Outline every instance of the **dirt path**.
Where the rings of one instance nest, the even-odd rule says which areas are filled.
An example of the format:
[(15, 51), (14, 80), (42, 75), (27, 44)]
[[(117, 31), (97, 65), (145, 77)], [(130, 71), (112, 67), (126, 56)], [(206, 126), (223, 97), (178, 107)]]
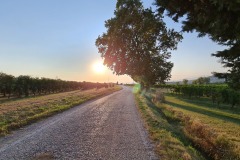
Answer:
[(108, 96), (73, 108), (65, 112), (52, 117), (24, 128), (4, 138), (0, 139), (0, 159), (72, 159), (140, 159), (144, 160), (151, 159), (156, 159), (151, 145), (148, 140), (146, 132), (142, 124), (140, 117), (136, 108), (133, 95), (131, 92), (131, 88), (124, 87), (124, 89)]

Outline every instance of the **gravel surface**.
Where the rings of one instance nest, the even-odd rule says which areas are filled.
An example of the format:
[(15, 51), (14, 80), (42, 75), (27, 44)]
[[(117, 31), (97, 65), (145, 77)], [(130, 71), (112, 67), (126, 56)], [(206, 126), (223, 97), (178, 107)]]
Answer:
[(0, 160), (24, 159), (22, 160), (35, 159), (37, 160), (42, 159), (46, 160), (55, 159), (102, 159), (140, 159), (144, 160), (153, 159), (157, 159), (153, 151), (153, 147), (149, 141), (147, 133), (144, 128), (135, 104), (131, 88), (125, 87), (122, 90), (105, 97), (95, 100), (86, 103), (75, 107), (69, 110), (39, 122), (21, 129), (12, 133), (12, 134), (0, 139)]

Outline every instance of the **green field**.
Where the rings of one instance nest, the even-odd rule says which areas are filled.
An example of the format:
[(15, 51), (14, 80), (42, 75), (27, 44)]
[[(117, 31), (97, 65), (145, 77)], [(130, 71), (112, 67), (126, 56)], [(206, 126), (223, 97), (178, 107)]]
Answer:
[(210, 100), (206, 98), (197, 99), (197, 98), (188, 99), (178, 95), (165, 93), (165, 102), (161, 103), (157, 102), (153, 104), (152, 97), (154, 97), (155, 91), (150, 93), (141, 94), (136, 94), (136, 98), (140, 110), (144, 118), (152, 139), (153, 139), (156, 144), (156, 148), (159, 155), (165, 159), (236, 159), (240, 159), (240, 111), (237, 107), (233, 110), (225, 108), (231, 108), (232, 107), (225, 106), (220, 108)]

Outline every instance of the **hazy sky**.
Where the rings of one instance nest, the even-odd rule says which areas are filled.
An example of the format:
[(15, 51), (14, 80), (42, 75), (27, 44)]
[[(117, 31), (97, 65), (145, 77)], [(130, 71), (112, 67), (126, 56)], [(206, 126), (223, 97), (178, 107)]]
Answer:
[[(21, 75), (28, 75), (40, 77), (59, 78), (66, 80), (85, 81), (107, 81), (132, 82), (131, 78), (124, 76), (114, 76), (111, 71), (97, 74), (93, 69), (93, 64), (101, 60), (100, 56), (95, 45), (95, 41), (98, 36), (105, 32), (104, 21), (112, 17), (115, 7), (116, 1), (110, 0), (19, 0), (0, 0), (0, 72), (11, 74), (16, 76)], [(178, 50), (173, 52), (171, 60), (175, 64), (172, 73), (172, 80), (181, 80), (184, 78), (192, 79), (200, 76), (210, 76), (212, 71), (224, 71), (217, 58), (211, 57), (211, 53), (225, 48), (217, 45), (207, 38), (197, 38), (197, 33), (185, 33), (183, 42), (178, 45)], [(180, 25), (175, 23), (168, 19), (165, 19), (168, 27), (180, 30)], [(144, 0), (144, 6), (150, 6), (154, 0)]]

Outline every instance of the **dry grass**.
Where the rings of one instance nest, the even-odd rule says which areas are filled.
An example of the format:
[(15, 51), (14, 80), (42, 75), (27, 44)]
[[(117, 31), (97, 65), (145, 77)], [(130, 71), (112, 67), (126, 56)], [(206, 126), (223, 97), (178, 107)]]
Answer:
[(147, 96), (138, 94), (136, 92), (135, 96), (140, 112), (145, 122), (145, 126), (146, 126), (149, 132), (151, 138), (155, 144), (156, 148), (156, 152), (159, 156), (160, 159), (169, 160), (199, 160), (204, 159), (202, 155), (191, 146), (188, 140), (183, 137), (180, 136), (182, 136), (180, 132), (181, 128), (181, 126), (176, 126), (176, 124), (171, 124), (167, 119), (164, 113), (161, 112), (157, 106), (152, 103), (151, 97), (148, 98)]
[(218, 160), (239, 159), (239, 156), (236, 144), (229, 140), (227, 136), (225, 135), (220, 134), (206, 124), (202, 123), (199, 119), (195, 118), (191, 115), (184, 114), (184, 112), (179, 111), (169, 106), (162, 104), (160, 107), (162, 108), (163, 112), (170, 112), (170, 114), (168, 114), (168, 118), (171, 119), (176, 119), (180, 121), (184, 124), (183, 131), (184, 135), (188, 137), (193, 143), (196, 147), (213, 159), (214, 159)]
[(156, 150), (161, 159), (182, 159), (186, 160), (191, 159), (204, 159), (227, 160), (236, 160), (240, 159), (240, 116), (237, 109), (233, 110), (219, 108), (216, 106), (212, 106), (212, 103), (206, 99), (198, 100), (200, 99), (185, 99), (181, 97), (166, 94), (164, 104), (157, 100), (158, 95), (160, 95), (158, 91), (149, 93), (144, 93), (144, 95), (140, 95), (136, 94), (136, 98), (140, 110), (144, 118), (151, 137), (156, 145)]
[(156, 104), (158, 108), (162, 111), (169, 121), (178, 121), (183, 124), (182, 133), (188, 138), (189, 138), (194, 145), (196, 147), (207, 156), (212, 159), (220, 160), (236, 159), (240, 159), (240, 136), (239, 132), (240, 128), (240, 115), (234, 111), (218, 109), (217, 107), (214, 107), (205, 100), (201, 101), (197, 100), (186, 100), (177, 96), (169, 95), (165, 97), (166, 102), (163, 104)]
[[(170, 96), (166, 96), (166, 102), (165, 107), (171, 108), (176, 112), (180, 113), (186, 117), (191, 117), (191, 120), (188, 121), (184, 120), (186, 124), (186, 130), (189, 136), (193, 137), (193, 140), (205, 150), (211, 150), (212, 157), (216, 157), (216, 159), (220, 159), (219, 156), (224, 157), (221, 159), (227, 159), (231, 157), (235, 157), (235, 159), (240, 159), (240, 115), (233, 112), (228, 112), (214, 108), (207, 108), (204, 106), (191, 103), (187, 102), (176, 97)], [(209, 141), (209, 145), (205, 144)]]
[(164, 103), (165, 101), (164, 93), (159, 91), (155, 91), (157, 92), (152, 93), (152, 102), (155, 103)]
[(82, 103), (88, 100), (112, 93), (112, 92), (122, 89), (118, 85), (113, 88), (102, 88), (98, 90), (94, 89), (83, 91), (79, 91), (81, 90), (76, 91), (61, 93), (35, 97), (16, 100), (10, 100), (0, 104), (0, 136), (7, 134), (12, 130), (40, 119), (54, 114), (55, 113), (62, 111)]

